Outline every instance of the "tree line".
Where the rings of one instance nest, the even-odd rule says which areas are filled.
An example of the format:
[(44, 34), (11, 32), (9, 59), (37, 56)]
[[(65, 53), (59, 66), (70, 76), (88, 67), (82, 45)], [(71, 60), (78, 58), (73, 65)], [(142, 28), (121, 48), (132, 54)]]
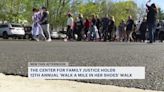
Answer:
[[(93, 3), (93, 0), (85, 0), (85, 2), (82, 0), (1, 0), (0, 5), (0, 19), (1, 21), (18, 22), (25, 20), (30, 24), (31, 23), (32, 9), (34, 7), (39, 8), (42, 6), (47, 6), (50, 14), (50, 24), (54, 27), (63, 26), (61, 27), (65, 26), (66, 19), (67, 17), (66, 15), (69, 11), (73, 13), (74, 17), (75, 17), (79, 14), (83, 14), (84, 17), (89, 17), (94, 14), (99, 16), (102, 17), (108, 14), (110, 16), (114, 16), (116, 21), (116, 24), (119, 24), (121, 20), (126, 20), (129, 15), (131, 15), (134, 19), (138, 20), (137, 19), (141, 18), (146, 15), (146, 11), (145, 11), (144, 7), (139, 7), (133, 0), (125, 1), (121, 1), (115, 2), (112, 0), (95, 0)], [(164, 13), (159, 7), (159, 19), (164, 19)]]

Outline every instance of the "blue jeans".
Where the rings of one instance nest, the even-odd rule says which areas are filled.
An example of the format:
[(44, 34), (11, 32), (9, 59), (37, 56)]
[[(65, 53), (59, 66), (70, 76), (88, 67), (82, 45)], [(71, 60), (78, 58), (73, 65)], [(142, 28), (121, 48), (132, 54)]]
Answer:
[(154, 41), (154, 37), (155, 27), (155, 23), (148, 23), (149, 38), (150, 42), (153, 42)]

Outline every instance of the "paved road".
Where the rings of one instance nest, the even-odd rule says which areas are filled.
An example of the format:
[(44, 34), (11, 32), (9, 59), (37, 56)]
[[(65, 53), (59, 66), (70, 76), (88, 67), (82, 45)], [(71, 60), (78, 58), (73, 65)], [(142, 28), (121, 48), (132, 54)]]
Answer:
[(153, 44), (137, 43), (112, 43), (104, 42), (100, 43), (88, 42), (54, 42), (56, 41), (49, 43), (45, 42), (41, 42), (19, 41), (0, 41), (0, 72), (3, 72), (11, 74), (27, 75), (27, 63), (30, 62), (57, 62), (55, 61), (64, 62), (69, 62), (70, 65), (75, 66), (130, 66), (146, 66), (146, 79), (144, 80), (86, 80), (82, 80), (80, 81), (87, 82), (96, 83), (106, 85), (112, 85), (128, 87), (132, 87), (144, 89), (151, 89), (155, 90), (164, 91), (164, 44), (160, 43)]

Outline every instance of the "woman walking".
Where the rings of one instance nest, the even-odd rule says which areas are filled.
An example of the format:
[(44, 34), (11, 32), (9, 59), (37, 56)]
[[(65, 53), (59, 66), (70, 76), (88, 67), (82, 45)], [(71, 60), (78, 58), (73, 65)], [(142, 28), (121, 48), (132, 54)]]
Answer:
[(150, 0), (149, 0), (146, 5), (147, 9), (147, 21), (149, 33), (149, 41), (150, 39), (149, 43), (153, 43), (154, 41), (154, 34), (156, 26), (156, 23), (158, 10), (155, 4), (154, 3), (150, 5), (147, 5), (152, 1)]
[(41, 16), (41, 12), (39, 12), (39, 10), (35, 8), (33, 8), (33, 14), (32, 18), (33, 22), (32, 27), (32, 35), (34, 40), (39, 41), (41, 37), (43, 40), (46, 40), (46, 38), (43, 32), (41, 25), (39, 23)]

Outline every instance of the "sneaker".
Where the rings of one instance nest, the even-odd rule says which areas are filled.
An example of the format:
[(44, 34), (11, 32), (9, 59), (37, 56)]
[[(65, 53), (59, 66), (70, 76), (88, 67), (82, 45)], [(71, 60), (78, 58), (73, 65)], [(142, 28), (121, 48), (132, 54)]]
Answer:
[(45, 41), (50, 42), (53, 41), (51, 40), (53, 39), (49, 39)]
[(38, 42), (41, 40), (37, 39), (35, 40)]
[(37, 38), (32, 38), (36, 41), (39, 42), (39, 39)]
[(65, 39), (64, 38), (64, 42), (67, 42), (69, 40)]

